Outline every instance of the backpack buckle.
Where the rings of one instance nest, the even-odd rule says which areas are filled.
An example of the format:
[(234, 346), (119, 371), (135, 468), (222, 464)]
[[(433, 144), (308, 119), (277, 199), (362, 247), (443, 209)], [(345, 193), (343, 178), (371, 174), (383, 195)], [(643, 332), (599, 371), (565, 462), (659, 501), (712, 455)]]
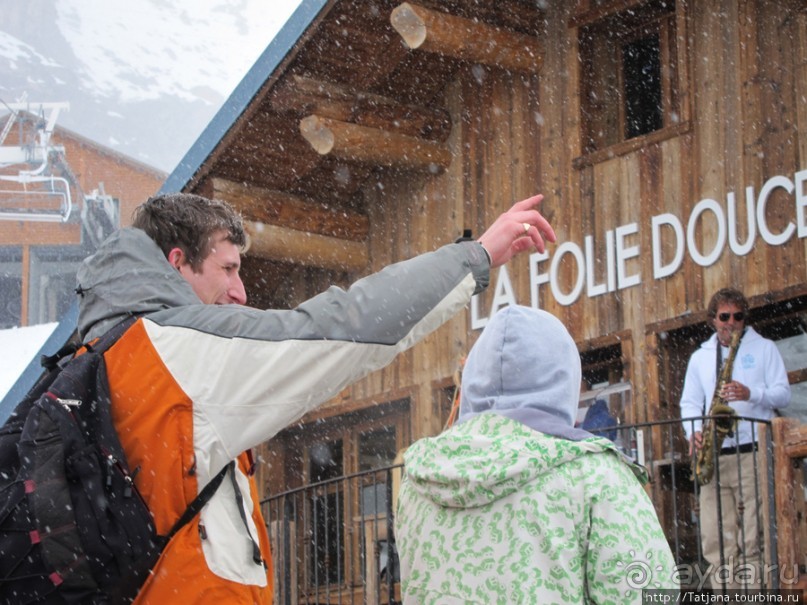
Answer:
[(71, 407), (78, 407), (82, 404), (81, 400), (74, 399), (70, 399), (56, 398), (56, 401), (64, 407), (69, 411)]

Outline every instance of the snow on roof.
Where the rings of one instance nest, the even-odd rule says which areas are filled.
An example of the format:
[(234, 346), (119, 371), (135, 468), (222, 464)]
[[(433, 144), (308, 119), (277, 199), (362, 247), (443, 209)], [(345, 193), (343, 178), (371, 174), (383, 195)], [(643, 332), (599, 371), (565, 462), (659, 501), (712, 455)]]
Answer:
[(2, 400), (40, 350), (59, 323), (51, 323), (22, 327), (17, 327), (0, 330), (0, 350), (3, 361), (0, 365), (0, 400)]

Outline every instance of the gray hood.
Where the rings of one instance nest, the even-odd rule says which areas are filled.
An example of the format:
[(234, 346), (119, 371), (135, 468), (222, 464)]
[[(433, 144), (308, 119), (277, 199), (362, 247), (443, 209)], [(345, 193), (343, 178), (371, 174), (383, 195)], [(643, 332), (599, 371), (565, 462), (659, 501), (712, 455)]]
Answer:
[(156, 243), (144, 231), (134, 228), (124, 228), (112, 234), (93, 255), (84, 260), (77, 273), (77, 285), (80, 298), (78, 328), (82, 342), (99, 336), (130, 314), (141, 315), (183, 305), (202, 304), (190, 285), (169, 263)]
[(581, 380), (581, 363), (577, 347), (563, 324), (548, 312), (523, 306), (511, 305), (499, 311), (491, 318), (480, 337), (470, 351), (462, 376), (461, 400), (458, 422), (463, 422), (481, 413), (491, 412), (511, 418), (545, 434), (576, 440), (594, 437), (590, 433), (573, 427), (578, 408)]

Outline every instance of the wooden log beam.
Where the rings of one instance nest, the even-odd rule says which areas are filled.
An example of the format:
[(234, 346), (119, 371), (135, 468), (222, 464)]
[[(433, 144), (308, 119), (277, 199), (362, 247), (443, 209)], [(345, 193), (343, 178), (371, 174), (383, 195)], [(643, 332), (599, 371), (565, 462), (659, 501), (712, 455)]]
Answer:
[(246, 255), (294, 263), (301, 265), (339, 271), (358, 272), (366, 270), (369, 260), (367, 243), (336, 238), (248, 220), (244, 225), (250, 237)]
[(311, 115), (302, 119), (300, 123), (301, 134), (318, 153), (331, 156), (345, 161), (376, 166), (394, 167), (412, 170), (427, 170), (431, 172), (441, 172), (451, 164), (452, 153), (445, 145), (431, 141), (375, 128), (371, 128), (316, 115)]
[(794, 459), (807, 458), (807, 425), (796, 425), (788, 427), (785, 434), (784, 447), (786, 453), (789, 457)]
[(302, 76), (295, 75), (286, 79), (272, 94), (271, 105), (276, 112), (295, 111), (305, 114), (313, 114), (332, 119), (395, 132), (406, 135), (442, 141), (447, 139), (451, 130), (451, 118), (447, 110), (441, 107), (429, 107), (418, 105), (402, 104), (393, 99), (379, 95), (361, 92), (356, 93), (343, 86)]
[(367, 215), (347, 210), (328, 207), (328, 205), (310, 202), (288, 193), (243, 185), (223, 178), (215, 177), (210, 179), (212, 186), (212, 197), (225, 200), (235, 206), (247, 220), (343, 239), (358, 241), (365, 241), (369, 232), (369, 219)]
[(543, 49), (540, 41), (534, 37), (518, 33), (404, 2), (392, 11), (390, 20), (393, 27), (401, 36), (408, 47), (516, 72), (539, 73), (543, 60)]

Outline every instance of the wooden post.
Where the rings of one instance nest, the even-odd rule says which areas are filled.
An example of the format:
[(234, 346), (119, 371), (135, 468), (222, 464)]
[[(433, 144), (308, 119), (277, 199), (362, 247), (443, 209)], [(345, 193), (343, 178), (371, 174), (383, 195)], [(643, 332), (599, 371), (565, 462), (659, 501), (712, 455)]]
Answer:
[(272, 107), (275, 111), (294, 111), (399, 133), (405, 135), (444, 142), (450, 134), (452, 125), (450, 113), (440, 105), (421, 105), (403, 104), (391, 98), (366, 92), (359, 92), (343, 86), (302, 76), (296, 75), (290, 77), (273, 91), (271, 99)]
[(245, 185), (226, 179), (215, 177), (210, 180), (213, 187), (213, 197), (227, 200), (241, 212), (245, 220), (274, 225), (280, 227), (359, 242), (366, 242), (369, 232), (369, 220), (368, 215), (344, 208), (329, 206), (326, 198), (319, 202), (309, 201), (285, 192), (270, 190), (255, 186), (246, 187)]
[(385, 130), (367, 127), (310, 114), (300, 121), (300, 133), (321, 156), (328, 154), (339, 159), (364, 164), (441, 172), (450, 165), (453, 157), (449, 148), (440, 143)]
[[(268, 528), (273, 556), (273, 566), (275, 597), (279, 604), (284, 596), (282, 603), (296, 603), (298, 590), (299, 578), (297, 547), (297, 538), (296, 521), (283, 518), (281, 511), (280, 520), (270, 521)], [(285, 498), (280, 503), (285, 506)]]
[[(801, 506), (802, 497), (797, 498), (794, 486), (802, 482), (797, 481), (795, 460), (800, 455), (804, 457), (803, 436), (807, 427), (801, 427), (796, 419), (779, 417), (772, 420), (772, 428), (774, 467), (774, 486), (776, 510), (776, 528), (778, 563), (775, 573), (789, 575), (798, 568), (800, 554), (799, 541), (799, 513)], [(790, 589), (794, 586), (785, 586)]]
[(247, 254), (270, 259), (297, 263), (302, 265), (346, 272), (361, 272), (366, 270), (369, 262), (369, 255), (366, 243), (332, 237), (247, 220), (245, 226), (250, 238)]
[[(775, 495), (770, 487), (775, 485), (775, 478), (771, 479), (771, 473), (775, 473), (775, 467), (772, 453), (768, 448), (769, 442), (773, 441), (773, 431), (769, 426), (759, 422), (758, 427), (757, 441), (759, 445), (758, 450), (759, 487), (760, 509), (762, 514), (764, 554), (766, 553), (766, 564), (772, 565), (778, 569), (778, 552), (773, 549), (772, 538), (775, 534), (776, 520), (773, 516), (776, 509), (773, 499)], [(766, 578), (767, 586), (771, 587), (771, 578)]]
[(468, 19), (404, 2), (392, 11), (390, 19), (392, 25), (409, 47), (516, 72), (539, 73), (543, 60), (543, 49), (539, 38), (510, 31)]

